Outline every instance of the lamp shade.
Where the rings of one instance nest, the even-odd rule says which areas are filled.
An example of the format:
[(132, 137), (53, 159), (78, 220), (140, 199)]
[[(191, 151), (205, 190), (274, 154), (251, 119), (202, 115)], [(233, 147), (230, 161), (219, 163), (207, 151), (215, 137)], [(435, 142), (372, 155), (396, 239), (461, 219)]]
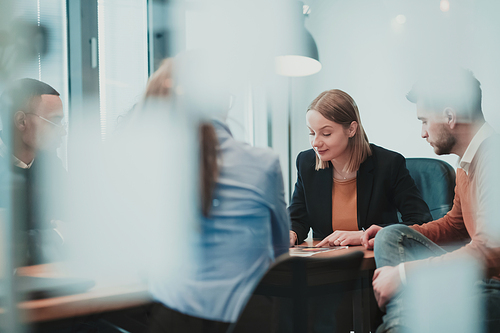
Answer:
[(296, 77), (306, 76), (314, 74), (320, 71), (322, 66), (319, 60), (318, 48), (313, 37), (304, 25), (304, 16), (301, 11), (296, 21), (295, 26), (289, 32), (291, 36), (291, 40), (287, 44), (285, 49), (276, 56), (276, 73), (283, 76)]

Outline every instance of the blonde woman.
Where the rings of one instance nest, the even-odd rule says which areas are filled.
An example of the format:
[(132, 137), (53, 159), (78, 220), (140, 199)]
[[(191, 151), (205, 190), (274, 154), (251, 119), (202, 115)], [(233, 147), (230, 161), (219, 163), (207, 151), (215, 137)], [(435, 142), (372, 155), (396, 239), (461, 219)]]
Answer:
[(300, 153), (297, 158), (297, 180), (289, 210), (292, 223), (290, 234), (290, 245), (299, 244), (306, 238), (310, 228), (313, 228), (313, 237), (323, 240), (317, 246), (360, 245), (363, 230), (374, 224), (382, 226), (398, 223), (397, 211), (399, 211), (405, 224), (423, 223), (432, 220), (430, 213), (406, 167), (405, 158), (400, 154), (369, 143), (368, 138), (363, 128), (356, 103), (348, 94), (340, 90), (330, 90), (322, 93), (310, 104), (306, 114), (306, 120), (312, 149)]

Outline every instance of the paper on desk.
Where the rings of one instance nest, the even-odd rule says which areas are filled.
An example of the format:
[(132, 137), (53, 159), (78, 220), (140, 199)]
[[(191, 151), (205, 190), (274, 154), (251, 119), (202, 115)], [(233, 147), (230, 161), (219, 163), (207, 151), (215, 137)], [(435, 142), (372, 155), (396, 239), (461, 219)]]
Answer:
[(342, 249), (346, 249), (349, 247), (347, 246), (338, 246), (329, 248), (323, 247), (318, 247), (300, 246), (296, 246), (291, 248), (290, 247), (289, 254), (292, 256), (308, 257), (318, 253), (326, 252), (331, 251)]

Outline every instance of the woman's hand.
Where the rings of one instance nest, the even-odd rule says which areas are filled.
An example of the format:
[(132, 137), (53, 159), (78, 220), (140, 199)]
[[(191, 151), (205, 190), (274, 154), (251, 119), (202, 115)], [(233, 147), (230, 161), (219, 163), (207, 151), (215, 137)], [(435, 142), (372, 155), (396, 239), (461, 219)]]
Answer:
[(294, 246), (296, 244), (297, 240), (297, 234), (293, 231), (290, 230), (290, 247)]
[(319, 243), (315, 246), (320, 247), (325, 245), (332, 246), (356, 245), (361, 245), (361, 238), (363, 235), (363, 231), (345, 231), (337, 230), (325, 238)]

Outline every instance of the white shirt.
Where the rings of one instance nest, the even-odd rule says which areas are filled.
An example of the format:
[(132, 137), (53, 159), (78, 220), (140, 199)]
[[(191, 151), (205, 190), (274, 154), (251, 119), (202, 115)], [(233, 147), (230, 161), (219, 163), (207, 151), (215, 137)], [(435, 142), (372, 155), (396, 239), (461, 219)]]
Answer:
[[(12, 155), (13, 159), (12, 160), (14, 165), (20, 168), (24, 169), (28, 169), (32, 166), (34, 159), (28, 164), (27, 164), (16, 157), (17, 156)], [(1, 157), (5, 157), (8, 156), (9, 149), (8, 148), (5, 144), (1, 138), (0, 139), (0, 155)]]
[(469, 144), (462, 158), (459, 163), (460, 168), (462, 168), (468, 175), (469, 168), (471, 163), (473, 159), (476, 154), (479, 147), (484, 140), (488, 138), (496, 132), (494, 130), (486, 121), (483, 125), (475, 135)]

